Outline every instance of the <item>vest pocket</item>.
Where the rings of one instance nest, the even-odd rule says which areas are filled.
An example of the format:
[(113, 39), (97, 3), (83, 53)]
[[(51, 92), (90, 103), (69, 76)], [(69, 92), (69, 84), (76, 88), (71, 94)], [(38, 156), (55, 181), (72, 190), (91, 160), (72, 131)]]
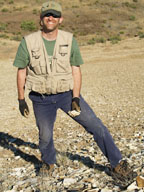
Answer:
[(31, 63), (32, 69), (35, 73), (39, 75), (42, 74), (46, 74), (46, 66), (44, 62), (44, 65), (41, 61), (41, 56), (40, 49), (34, 49), (36, 50), (32, 50), (32, 62)]
[(38, 82), (39, 81), (35, 81), (32, 79), (28, 79), (27, 77), (26, 83), (26, 87), (30, 90), (40, 93), (45, 93), (46, 92), (45, 85), (44, 83), (40, 81)]
[(34, 73), (39, 75), (40, 74), (41, 74), (40, 61), (38, 60), (34, 60), (36, 61), (32, 62), (31, 67), (30, 67), (32, 71), (36, 72)]
[(71, 72), (71, 68), (70, 64), (68, 60), (57, 60), (56, 68), (56, 72), (61, 73)]
[(30, 69), (35, 72), (35, 74), (39, 75), (44, 74), (46, 74), (46, 66), (41, 63), (39, 59), (34, 61), (33, 61), (31, 65)]
[(71, 87), (70, 81), (71, 82), (70, 80), (62, 79), (58, 81), (57, 86), (57, 93), (62, 92), (68, 91), (72, 88)]

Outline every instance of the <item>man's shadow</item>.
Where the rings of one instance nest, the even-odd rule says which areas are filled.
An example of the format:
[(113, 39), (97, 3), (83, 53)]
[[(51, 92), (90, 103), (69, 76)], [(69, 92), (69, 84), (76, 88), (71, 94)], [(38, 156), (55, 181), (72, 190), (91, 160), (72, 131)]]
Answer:
[[(8, 134), (9, 133), (0, 132), (0, 146), (4, 148), (4, 149), (11, 150), (14, 154), (15, 156), (19, 156), (26, 161), (31, 163), (34, 164), (36, 174), (37, 173), (38, 173), (40, 166), (41, 168), (42, 163), (35, 155), (31, 155), (24, 152), (19, 149), (19, 145), (20, 147), (21, 145), (29, 147), (33, 149), (38, 149), (38, 145), (37, 145), (34, 143), (29, 142), (25, 142), (25, 141), (19, 138), (14, 137)], [(105, 171), (106, 167), (102, 165), (98, 164), (95, 164), (93, 160), (92, 160), (87, 156), (88, 157), (81, 156), (77, 154), (73, 154), (69, 152), (63, 152), (57, 151), (57, 154), (59, 154), (63, 156), (65, 156), (71, 160), (76, 160), (82, 163), (87, 166), (87, 167), (96, 169), (100, 171)]]
[(30, 142), (26, 142), (23, 140), (19, 138), (14, 137), (8, 134), (9, 133), (0, 132), (0, 146), (4, 148), (4, 149), (11, 150), (14, 154), (15, 156), (19, 156), (23, 159), (28, 162), (30, 162), (35, 165), (35, 169), (36, 171), (38, 167), (41, 163), (41, 162), (38, 158), (33, 155), (28, 154), (24, 152), (19, 149), (19, 146), (24, 146), (29, 147), (33, 149), (38, 149), (38, 146), (35, 144)]

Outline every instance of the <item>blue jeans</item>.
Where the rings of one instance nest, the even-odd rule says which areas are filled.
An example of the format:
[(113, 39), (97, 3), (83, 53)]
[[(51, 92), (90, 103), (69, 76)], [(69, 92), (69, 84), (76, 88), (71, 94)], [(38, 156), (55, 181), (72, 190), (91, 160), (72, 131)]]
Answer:
[[(28, 97), (32, 100), (34, 112), (36, 120), (37, 125), (39, 130), (39, 146), (43, 161), (48, 164), (52, 164), (56, 163), (56, 151), (54, 146), (53, 135), (53, 131), (54, 123), (56, 119), (56, 114), (58, 109), (60, 109), (66, 113), (67, 114), (71, 109), (72, 95), (72, 91), (68, 91), (68, 92), (61, 93), (53, 95), (40, 95), (39, 93), (31, 92)], [(103, 124), (100, 119), (96, 117), (95, 113), (93, 111), (83, 98), (80, 95), (80, 103), (81, 111), (80, 115), (73, 118), (73, 119), (85, 128), (85, 130), (93, 135), (95, 141), (105, 156), (106, 156), (112, 167), (115, 167), (122, 158), (121, 154), (119, 150), (116, 146), (108, 130)]]

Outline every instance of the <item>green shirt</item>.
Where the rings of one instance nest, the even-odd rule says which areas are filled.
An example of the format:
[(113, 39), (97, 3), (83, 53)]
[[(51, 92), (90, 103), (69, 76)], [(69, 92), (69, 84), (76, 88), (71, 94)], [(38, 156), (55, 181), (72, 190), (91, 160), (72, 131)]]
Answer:
[[(18, 48), (17, 52), (13, 65), (19, 68), (24, 68), (29, 64), (30, 60), (30, 58), (26, 43), (25, 39), (23, 38)], [(71, 53), (70, 62), (71, 66), (79, 66), (79, 65), (83, 64), (83, 60), (81, 56), (80, 51), (76, 40), (73, 36), (72, 44)], [(47, 51), (48, 55), (51, 56), (53, 55), (53, 52), (56, 40), (52, 41), (49, 41), (43, 38), (44, 43)]]

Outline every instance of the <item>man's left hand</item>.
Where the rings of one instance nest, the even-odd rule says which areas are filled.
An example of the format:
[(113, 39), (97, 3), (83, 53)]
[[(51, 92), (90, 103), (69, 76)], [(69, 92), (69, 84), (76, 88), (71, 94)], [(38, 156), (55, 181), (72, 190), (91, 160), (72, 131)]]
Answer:
[(80, 98), (76, 97), (75, 96), (72, 100), (72, 111), (75, 110), (78, 112), (80, 112), (81, 111), (79, 102), (80, 100)]
[(80, 115), (81, 110), (79, 102), (80, 100), (80, 98), (76, 97), (75, 96), (72, 100), (72, 110), (67, 113), (72, 117), (76, 117), (76, 116)]

